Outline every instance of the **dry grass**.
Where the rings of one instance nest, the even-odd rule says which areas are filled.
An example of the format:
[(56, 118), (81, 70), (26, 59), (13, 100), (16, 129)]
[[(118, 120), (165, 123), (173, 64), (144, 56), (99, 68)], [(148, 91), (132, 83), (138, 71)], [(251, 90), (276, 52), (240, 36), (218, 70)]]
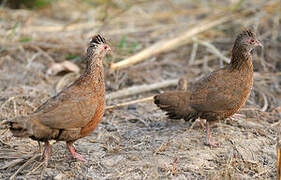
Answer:
[[(263, 50), (259, 49), (253, 52), (255, 75), (254, 87), (250, 97), (240, 113), (245, 114), (246, 118), (216, 123), (212, 130), (213, 137), (222, 144), (219, 148), (211, 148), (205, 145), (204, 131), (196, 122), (192, 127), (189, 122), (168, 120), (160, 110), (150, 102), (138, 104), (107, 111), (103, 120), (98, 127), (91, 135), (76, 142), (76, 149), (90, 161), (85, 164), (70, 159), (63, 143), (53, 143), (50, 163), (46, 168), (37, 157), (39, 153), (36, 141), (15, 138), (3, 127), (0, 131), (0, 180), (14, 176), (30, 179), (46, 178), (65, 179), (187, 179), (277, 179), (276, 139), (280, 130), (281, 97), (280, 93), (281, 77), (281, 58), (280, 54), (281, 42), (281, 6), (280, 1), (267, 0), (255, 1), (232, 1), (232, 5), (225, 1), (210, 2), (201, 0), (189, 2), (181, 1), (108, 1), (104, 1), (61, 0), (46, 8), (35, 11), (0, 9), (0, 119), (7, 119), (30, 113), (48, 98), (56, 93), (65, 85), (73, 81), (79, 75), (72, 73), (65, 73), (53, 76), (46, 73), (53, 63), (68, 60), (78, 65), (82, 70), (84, 66), (83, 57), (89, 37), (97, 32), (104, 34), (110, 41), (115, 55), (106, 59), (106, 88), (108, 94), (131, 86), (155, 83), (184, 76), (191, 80), (219, 67), (228, 60), (235, 34), (248, 27), (254, 28), (264, 46)], [(177, 48), (170, 47), (159, 53), (146, 57), (146, 61), (121, 70), (110, 72), (110, 64), (126, 59), (158, 42), (164, 42), (180, 36), (203, 21), (218, 14), (234, 14), (240, 11), (241, 17), (224, 22), (197, 34), (185, 43), (179, 43)], [(107, 99), (107, 105), (111, 105), (150, 96), (173, 87), (134, 95), (125, 98)]]

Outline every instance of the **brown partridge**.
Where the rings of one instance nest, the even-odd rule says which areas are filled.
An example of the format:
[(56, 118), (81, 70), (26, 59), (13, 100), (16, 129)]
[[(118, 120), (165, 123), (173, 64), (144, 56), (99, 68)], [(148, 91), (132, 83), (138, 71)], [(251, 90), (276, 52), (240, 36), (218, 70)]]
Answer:
[(78, 139), (82, 138), (90, 134), (95, 129), (102, 118), (104, 113), (105, 97), (104, 72), (103, 63), (103, 59), (105, 56), (111, 49), (102, 36), (96, 35), (90, 41), (86, 57), (87, 64), (86, 69), (82, 75), (78, 79), (55, 96), (51, 98), (43, 104), (34, 112), (28, 116), (18, 117), (7, 122), (13, 135), (17, 137), (28, 137), (34, 140), (45, 142), (45, 148), (43, 156), (45, 156), (45, 161), (48, 162), (50, 149), (49, 140), (66, 141), (66, 145), (73, 156), (79, 160), (86, 161), (82, 156), (76, 153), (73, 147), (73, 143)]
[(186, 120), (195, 120), (198, 118), (206, 119), (206, 131), (207, 143), (212, 146), (217, 146), (218, 144), (211, 141), (210, 136), (209, 122), (226, 119), (238, 111), (245, 103), (249, 95), (253, 85), (253, 67), (251, 53), (250, 53), (253, 48), (257, 46), (262, 46), (260, 42), (256, 38), (255, 34), (251, 30), (246, 30), (237, 36), (232, 51), (231, 63), (222, 68), (214, 71), (204, 77), (196, 82), (189, 85), (186, 91), (177, 91), (167, 92), (154, 96), (154, 102), (158, 107), (167, 112), (168, 117), (171, 119), (179, 119), (183, 118)]

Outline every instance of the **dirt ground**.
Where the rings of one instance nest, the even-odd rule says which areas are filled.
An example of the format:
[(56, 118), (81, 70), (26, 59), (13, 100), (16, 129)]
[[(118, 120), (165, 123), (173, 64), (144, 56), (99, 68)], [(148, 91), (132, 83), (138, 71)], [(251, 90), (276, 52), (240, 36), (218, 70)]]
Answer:
[[(211, 129), (212, 137), (221, 144), (218, 148), (211, 148), (205, 144), (205, 132), (198, 122), (172, 121), (166, 118), (164, 113), (151, 102), (143, 102), (106, 111), (102, 121), (94, 132), (89, 136), (75, 142), (75, 148), (89, 161), (85, 163), (72, 159), (63, 142), (52, 142), (51, 158), (47, 167), (42, 163), (37, 142), (29, 139), (21, 139), (13, 137), (6, 127), (1, 124), (0, 133), (0, 179), (137, 179), (277, 179), (276, 139), (281, 133), (281, 72), (281, 33), (281, 1), (266, 0), (258, 1), (195, 1), (187, 2), (182, 0), (170, 1), (104, 1), (62, 0), (54, 2), (43, 8), (34, 10), (0, 8), (0, 121), (33, 112), (41, 104), (79, 76), (85, 67), (83, 58), (88, 41), (93, 34), (100, 32), (109, 40), (114, 53), (105, 60), (107, 94), (138, 85), (149, 84), (185, 77), (191, 81), (223, 65), (230, 56), (232, 45), (236, 35), (245, 28), (253, 28), (265, 47), (253, 51), (255, 77), (253, 90), (245, 106), (238, 112), (242, 117), (215, 123)], [(149, 57), (145, 61), (117, 71), (110, 70), (112, 64), (127, 58), (160, 41), (165, 42), (176, 37), (193, 28), (200, 22), (218, 14), (230, 14), (240, 12), (240, 17), (217, 25), (203, 32), (196, 34), (195, 38), (177, 47)], [(174, 90), (175, 86), (171, 86), (121, 98), (107, 99), (107, 106), (151, 96), (169, 90)], [(65, 71), (57, 74), (49, 73), (52, 64), (68, 61), (79, 67), (80, 71)]]

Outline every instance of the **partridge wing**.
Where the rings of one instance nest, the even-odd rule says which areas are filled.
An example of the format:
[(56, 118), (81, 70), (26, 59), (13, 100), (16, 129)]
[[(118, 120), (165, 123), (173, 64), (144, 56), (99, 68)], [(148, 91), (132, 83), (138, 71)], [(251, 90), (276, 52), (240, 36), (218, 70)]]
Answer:
[(222, 112), (231, 110), (235, 108), (237, 104), (236, 96), (233, 87), (233, 81), (230, 79), (233, 79), (233, 74), (229, 73), (227, 69), (222, 69), (213, 72), (197, 82), (192, 86), (191, 93), (190, 101), (191, 107), (195, 109), (200, 112)]
[(32, 116), (36, 116), (37, 119), (43, 124), (49, 127), (59, 129), (80, 128), (86, 126), (94, 115), (99, 104), (95, 100), (94, 95), (91, 94), (91, 92), (83, 92), (81, 95), (81, 90), (72, 89), (71, 92), (67, 91), (67, 90), (60, 93), (56, 96), (50, 99), (46, 102), (34, 112)]

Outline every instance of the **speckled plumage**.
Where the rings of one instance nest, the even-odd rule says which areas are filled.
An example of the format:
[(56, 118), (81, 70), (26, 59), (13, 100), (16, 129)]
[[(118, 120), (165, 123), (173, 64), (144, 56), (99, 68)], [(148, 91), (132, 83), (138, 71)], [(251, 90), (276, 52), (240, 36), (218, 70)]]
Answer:
[(231, 63), (226, 66), (225, 67), (212, 72), (196, 82), (189, 85), (187, 91), (176, 91), (168, 92), (155, 96), (154, 99), (155, 104), (163, 110), (167, 112), (168, 117), (171, 119), (178, 119), (183, 118), (186, 120), (194, 120), (198, 118), (202, 118), (207, 120), (207, 122), (219, 120), (222, 120), (229, 117), (238, 111), (245, 103), (251, 91), (253, 84), (253, 66), (250, 52), (255, 46), (260, 45), (259, 41), (255, 37), (254, 33), (250, 31), (243, 31), (236, 39), (232, 51)]
[[(87, 62), (87, 66), (85, 72), (73, 83), (58, 94), (47, 101), (43, 104), (34, 112), (28, 116), (18, 117), (8, 122), (10, 125), (10, 129), (14, 136), (19, 137), (29, 137), (35, 140), (42, 141), (48, 144), (48, 140), (66, 141), (71, 152), (73, 142), (88, 135), (96, 128), (104, 113), (105, 97), (103, 59), (107, 52), (110, 48), (105, 41), (100, 35), (96, 35), (92, 39), (87, 50), (87, 54), (86, 58)], [(83, 158), (77, 156), (78, 159)]]

